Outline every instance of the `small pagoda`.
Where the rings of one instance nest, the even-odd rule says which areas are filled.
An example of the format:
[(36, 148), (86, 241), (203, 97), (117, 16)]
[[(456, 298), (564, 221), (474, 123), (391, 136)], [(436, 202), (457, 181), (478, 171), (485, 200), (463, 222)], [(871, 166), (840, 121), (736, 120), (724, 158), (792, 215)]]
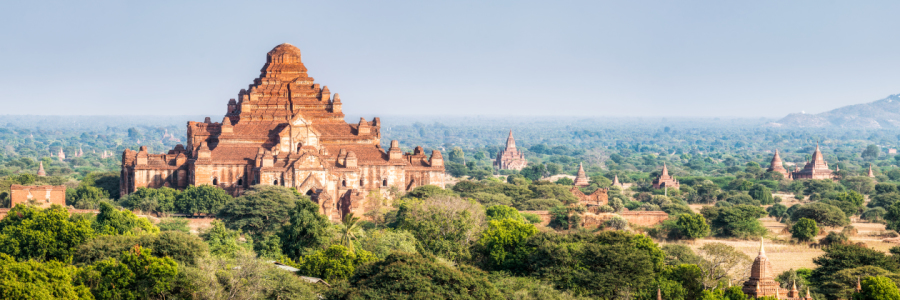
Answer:
[(781, 158), (780, 157), (778, 150), (776, 149), (769, 168), (768, 167), (767, 172), (774, 172), (782, 174), (784, 179), (790, 178), (789, 172), (783, 167), (783, 163)]
[(579, 169), (577, 173), (577, 175), (574, 181), (574, 186), (579, 187), (585, 187), (590, 185), (589, 178), (587, 177), (585, 172), (583, 168), (583, 164), (579, 163)]

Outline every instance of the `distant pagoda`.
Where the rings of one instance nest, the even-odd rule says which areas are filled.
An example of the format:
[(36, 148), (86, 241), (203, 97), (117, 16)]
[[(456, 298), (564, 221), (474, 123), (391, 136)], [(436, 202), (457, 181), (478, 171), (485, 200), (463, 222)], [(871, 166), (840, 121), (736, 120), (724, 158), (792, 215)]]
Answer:
[(786, 179), (792, 176), (790, 176), (788, 171), (783, 167), (783, 163), (781, 158), (780, 157), (778, 150), (776, 149), (769, 168), (766, 170), (769, 172), (776, 172), (782, 174), (785, 179)]
[(577, 173), (577, 175), (574, 181), (574, 186), (579, 187), (585, 187), (590, 185), (589, 180), (589, 178), (587, 177), (582, 165), (580, 162), (579, 167), (579, 169)]
[(527, 166), (528, 162), (524, 157), (524, 153), (517, 150), (514, 138), (511, 130), (509, 131), (506, 148), (500, 151), (497, 155), (494, 165), (500, 169), (517, 170), (522, 170)]
[(666, 188), (672, 188), (679, 189), (679, 184), (677, 180), (676, 180), (674, 176), (670, 176), (666, 165), (664, 162), (664, 166), (661, 175), (653, 181), (653, 188), (657, 189)]
[(817, 142), (815, 150), (810, 161), (806, 163), (803, 169), (793, 173), (793, 179), (826, 179), (830, 180), (834, 178), (833, 171), (829, 169), (828, 165), (823, 156), (820, 150), (818, 142)]

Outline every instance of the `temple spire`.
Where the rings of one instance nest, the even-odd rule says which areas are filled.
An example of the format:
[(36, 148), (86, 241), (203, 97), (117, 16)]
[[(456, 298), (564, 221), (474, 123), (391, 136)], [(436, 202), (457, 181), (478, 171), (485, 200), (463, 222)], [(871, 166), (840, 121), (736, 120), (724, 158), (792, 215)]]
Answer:
[(39, 170), (37, 172), (37, 176), (46, 176), (46, 173), (43, 164), (42, 160), (39, 165)]
[(664, 161), (664, 167), (661, 174), (661, 177), (668, 177), (668, 171), (666, 163)]
[(514, 150), (516, 147), (515, 142), (512, 131), (510, 129), (507, 141), (507, 151), (512, 150)]
[(760, 242), (760, 246), (759, 255), (765, 255), (764, 244), (763, 239), (761, 236)]
[(591, 185), (590, 184), (588, 177), (587, 179), (586, 173), (583, 168), (583, 164), (581, 162), (579, 165), (579, 169), (577, 173), (577, 175), (574, 181), (574, 185), (577, 186), (582, 187)]
[(856, 291), (857, 293), (861, 292), (861, 285), (860, 278), (858, 275), (857, 280), (856, 287)]

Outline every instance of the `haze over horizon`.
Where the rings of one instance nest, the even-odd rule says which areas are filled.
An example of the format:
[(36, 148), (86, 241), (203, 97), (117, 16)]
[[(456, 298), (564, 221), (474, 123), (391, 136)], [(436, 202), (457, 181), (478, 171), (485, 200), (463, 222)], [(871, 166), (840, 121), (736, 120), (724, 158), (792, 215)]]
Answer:
[(284, 2), (249, 2), (219, 1), (131, 3), (104, 1), (73, 2), (3, 3), (0, 22), (6, 29), (0, 36), (0, 87), (6, 92), (2, 114), (75, 115), (202, 115), (221, 116), (227, 102), (256, 78), (269, 50), (285, 41), (300, 48), (310, 76), (340, 95), (347, 115), (591, 116), (779, 118), (796, 112), (817, 113), (852, 104), (867, 103), (900, 92), (899, 40), (893, 38), (900, 22), (894, 15), (900, 3), (885, 1), (854, 3), (807, 1), (750, 3), (703, 1), (555, 2), (551, 3), (527, 1), (426, 3), (408, 1)]

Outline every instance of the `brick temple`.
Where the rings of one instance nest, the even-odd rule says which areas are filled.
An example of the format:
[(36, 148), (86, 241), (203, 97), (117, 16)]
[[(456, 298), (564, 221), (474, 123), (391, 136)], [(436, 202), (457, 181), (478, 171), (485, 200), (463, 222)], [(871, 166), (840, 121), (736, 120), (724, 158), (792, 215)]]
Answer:
[(770, 166), (767, 170), (767, 172), (774, 172), (782, 174), (784, 179), (792, 179), (792, 175), (783, 167), (783, 162), (781, 158), (777, 149), (776, 149), (773, 157), (771, 161)]
[(240, 91), (237, 98), (228, 101), (225, 115), (221, 122), (212, 122), (208, 116), (204, 122), (187, 122), (187, 145), (179, 145), (165, 154), (150, 154), (144, 145), (137, 151), (125, 150), (122, 157), (121, 194), (126, 195), (141, 187), (157, 188), (168, 187), (182, 189), (190, 185), (211, 185), (219, 187), (236, 196), (255, 185), (275, 185), (293, 188), (311, 197), (320, 207), (320, 211), (332, 220), (339, 220), (347, 213), (364, 214), (365, 201), (371, 191), (390, 198), (392, 191), (407, 191), (422, 185), (444, 186), (444, 166), (441, 153), (434, 149), (429, 157), (421, 147), (417, 147), (410, 153), (404, 153), (397, 141), (391, 141), (388, 150), (381, 147), (381, 123), (379, 117), (350, 124), (345, 121), (340, 97), (308, 76), (298, 48), (289, 44), (281, 44), (270, 51), (260, 76), (248, 88)]
[(769, 297), (773, 297), (780, 300), (812, 300), (808, 287), (804, 296), (796, 287), (795, 283), (791, 289), (781, 288), (778, 282), (774, 280), (775, 275), (772, 269), (771, 263), (766, 256), (762, 239), (760, 241), (760, 250), (751, 267), (750, 276), (747, 281), (743, 283), (742, 291), (747, 295), (753, 298)]
[(498, 154), (494, 163), (499, 169), (520, 170), (524, 169), (528, 163), (524, 157), (524, 153), (516, 149), (515, 141), (513, 137), (512, 130), (510, 130), (505, 149), (501, 150)]
[(817, 141), (816, 147), (812, 155), (811, 161), (806, 163), (803, 169), (797, 170), (791, 174), (791, 179), (825, 179), (832, 180), (835, 176), (832, 170), (830, 170), (827, 163), (824, 159), (824, 157), (820, 150), (818, 142)]
[(671, 188), (678, 189), (680, 185), (677, 180), (674, 176), (670, 176), (666, 165), (664, 162), (664, 166), (660, 175), (660, 176), (655, 179), (652, 183), (654, 189)]

